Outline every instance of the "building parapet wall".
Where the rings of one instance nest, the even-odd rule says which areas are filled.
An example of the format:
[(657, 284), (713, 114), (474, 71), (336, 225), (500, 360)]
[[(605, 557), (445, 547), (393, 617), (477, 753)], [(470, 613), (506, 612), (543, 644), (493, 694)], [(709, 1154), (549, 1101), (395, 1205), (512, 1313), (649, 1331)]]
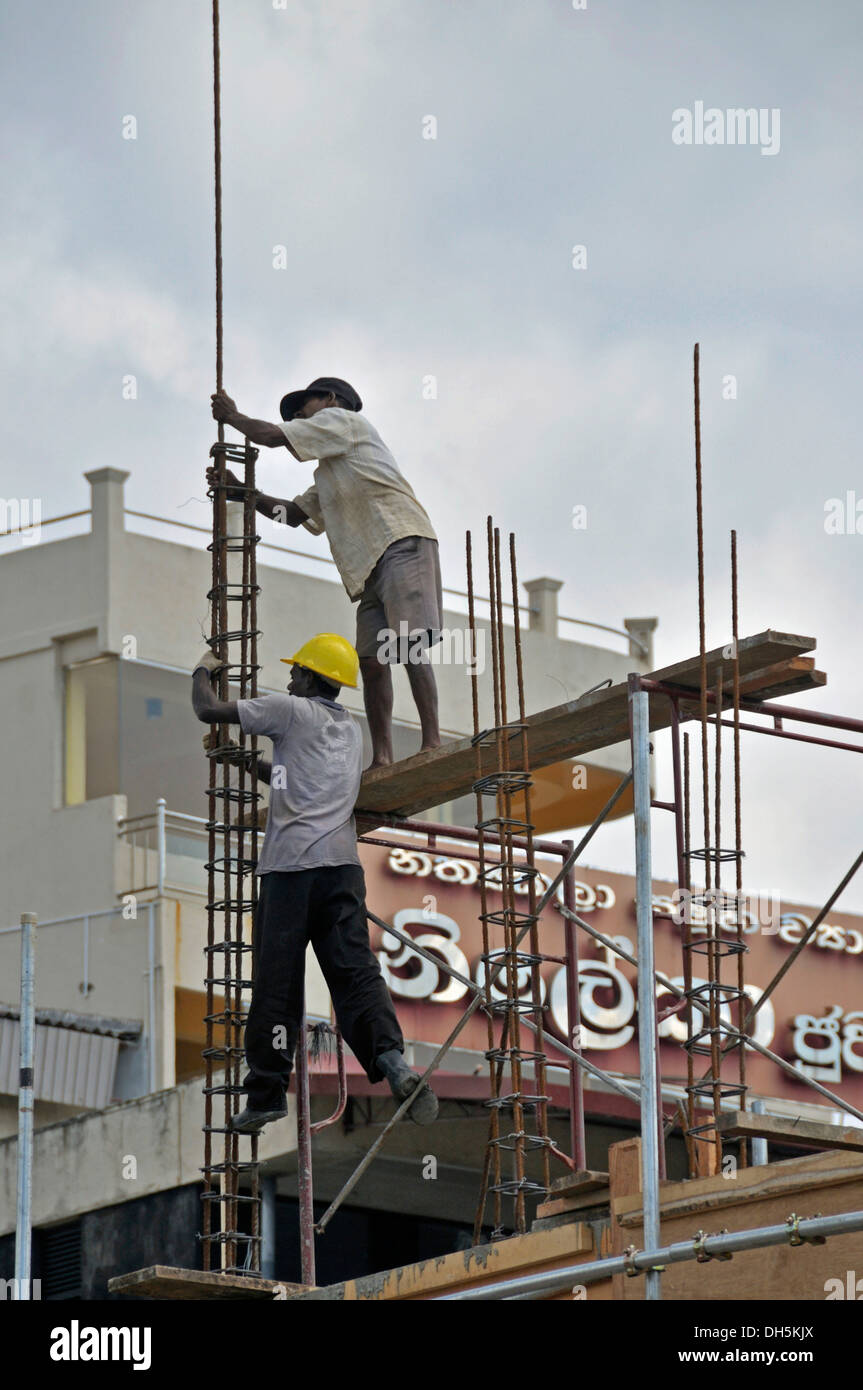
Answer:
[[(72, 1219), (86, 1212), (201, 1180), (201, 1130), (205, 1119), (201, 1077), (182, 1085), (94, 1113), (67, 1119), (38, 1130), (34, 1138), (33, 1223), (35, 1227)], [(0, 1139), (0, 1236), (14, 1231), (16, 1216), (17, 1138)], [(289, 1096), (289, 1118), (267, 1128), (258, 1143), (262, 1161), (296, 1150), (295, 1097)]]

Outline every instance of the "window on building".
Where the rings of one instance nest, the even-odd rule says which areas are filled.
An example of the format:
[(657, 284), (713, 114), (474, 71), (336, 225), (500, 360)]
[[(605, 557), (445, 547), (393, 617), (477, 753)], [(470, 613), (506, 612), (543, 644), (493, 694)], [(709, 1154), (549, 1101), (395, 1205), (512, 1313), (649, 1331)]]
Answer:
[(81, 1222), (80, 1218), (72, 1222), (50, 1228), (38, 1230), (35, 1234), (38, 1241), (38, 1261), (41, 1272), (41, 1298), (48, 1300), (80, 1299), (82, 1291), (82, 1267)]
[(108, 656), (75, 664), (65, 670), (65, 804), (74, 805), (119, 792), (119, 703), (118, 660)]

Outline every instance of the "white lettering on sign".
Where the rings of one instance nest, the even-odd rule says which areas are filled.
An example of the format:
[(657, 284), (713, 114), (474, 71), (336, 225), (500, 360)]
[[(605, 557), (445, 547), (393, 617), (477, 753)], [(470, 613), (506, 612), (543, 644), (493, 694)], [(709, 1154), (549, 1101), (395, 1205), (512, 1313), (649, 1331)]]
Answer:
[[(843, 952), (852, 955), (863, 955), (863, 935), (856, 929), (836, 924), (825, 923), (820, 924), (809, 944), (825, 949)], [(797, 944), (811, 927), (812, 919), (800, 913), (788, 913), (781, 916), (778, 936), (785, 942), (792, 945)]]
[[(582, 1022), (581, 1045), (586, 1050), (611, 1050), (625, 1045), (634, 1037), (635, 1029), (631, 1022), (635, 1014), (635, 995), (629, 980), (616, 968), (612, 951), (605, 947), (606, 960), (587, 960), (579, 963), (579, 1008)], [(566, 968), (562, 967), (553, 977), (550, 992), (550, 1005), (553, 1020), (564, 1037), (569, 1037), (569, 1020), (566, 992)], [(613, 1002), (604, 1004), (597, 1001), (597, 992), (613, 991)], [(631, 943), (619, 938), (618, 943), (631, 951)]]
[[(775, 935), (786, 944), (797, 945), (811, 926), (812, 919), (800, 913), (786, 913), (779, 916), (778, 926), (755, 910), (743, 908), (741, 912), (741, 929), (743, 934), (753, 934), (762, 931), (766, 935)], [(836, 924), (821, 923), (808, 945), (856, 956), (863, 954), (863, 934), (857, 929)], [(652, 896), (652, 909), (655, 916), (666, 917), (679, 924), (683, 921), (680, 902), (676, 892), (670, 895), (657, 894)], [(690, 915), (691, 936), (706, 935), (708, 931), (708, 911), (705, 905), (692, 902), (686, 909)], [(718, 931), (736, 936), (736, 922), (733, 908), (714, 912)], [(764, 921), (769, 920), (770, 926), (765, 928)]]
[(842, 1082), (842, 1064), (850, 1071), (863, 1073), (863, 1055), (854, 1048), (863, 1046), (863, 1010), (845, 1013), (841, 1005), (831, 1005), (824, 1016), (795, 1015), (792, 1042), (795, 1055), (794, 1068), (803, 1075), (820, 1082)]
[[(736, 909), (729, 905), (713, 905), (708, 909), (707, 903), (695, 900), (693, 894), (683, 889), (675, 889), (670, 895), (654, 894), (651, 899), (653, 915), (670, 918), (676, 925), (682, 925), (688, 921), (693, 936), (707, 933), (711, 913), (719, 930), (736, 935)], [(765, 919), (758, 910), (754, 911), (745, 905), (745, 897), (739, 911), (742, 932), (747, 935), (757, 932)], [(719, 903), (730, 896), (719, 890), (713, 890)], [(772, 916), (768, 915), (767, 920), (772, 922)]]
[[(377, 953), (384, 978), (391, 992), (400, 997), (416, 999), (428, 998), (437, 1003), (458, 1002), (467, 992), (468, 986), (450, 975), (389, 933), (384, 933), (382, 939), (383, 950)], [(427, 930), (413, 938), (417, 945), (440, 955), (452, 969), (469, 978), (470, 972), (468, 961), (457, 944), (461, 935), (459, 925), (445, 914), (412, 908), (397, 911), (392, 925), (406, 936), (411, 923), (437, 929), (433, 931)], [(412, 973), (407, 976), (392, 973), (409, 965)]]
[[(478, 884), (479, 866), (473, 861), (440, 855), (409, 847), (391, 849), (387, 862), (391, 871), (398, 874), (420, 877), (435, 877), (443, 882), (469, 887)], [(609, 885), (601, 884), (595, 886), (576, 880), (575, 885), (576, 909), (584, 913), (599, 909), (611, 909), (617, 900), (614, 891)], [(541, 872), (537, 872), (535, 879), (538, 894), (545, 893), (553, 878)], [(500, 891), (499, 876), (492, 867), (485, 878), (491, 891)], [(529, 879), (525, 877), (515, 883), (514, 890), (517, 895), (527, 895), (531, 889)], [(558, 901), (563, 902), (563, 884), (554, 893)]]
[[(446, 914), (408, 907), (396, 913), (392, 925), (406, 936), (412, 926), (422, 926), (422, 932), (412, 938), (416, 945), (442, 958), (440, 967), (388, 932), (383, 932), (377, 957), (389, 990), (395, 997), (439, 1003), (456, 1003), (464, 997), (469, 987), (446, 972), (444, 964), (485, 989), (487, 966), (480, 955), (471, 968), (458, 943), (461, 937), (459, 925)], [(583, 1049), (609, 1051), (626, 1045), (634, 1038), (637, 1007), (634, 985), (620, 969), (615, 954), (606, 946), (603, 959), (583, 959), (579, 965), (579, 1005), (582, 1026), (580, 1044)], [(559, 968), (548, 983), (542, 980), (541, 1007), (550, 1010), (552, 1020), (564, 1038), (569, 1037), (565, 966)], [(854, 1045), (863, 1045), (863, 1012), (846, 1015), (843, 1044), (847, 1067), (863, 1071), (863, 1056), (853, 1051)], [(770, 1000), (757, 1013), (754, 1042), (769, 1047), (775, 1032), (775, 1013)], [(685, 1018), (682, 1012), (666, 1017), (659, 1025), (659, 1037), (682, 1043), (687, 1037)], [(521, 964), (517, 969), (517, 993), (520, 998), (530, 998), (531, 966)], [(661, 1011), (676, 999), (666, 983), (656, 982), (656, 997)], [(730, 1028), (736, 1023), (730, 1002), (722, 1000), (719, 1019)], [(699, 1029), (698, 1014), (703, 1015), (703, 1027), (709, 1022), (706, 1001), (694, 1001), (695, 1031)], [(491, 986), (492, 999), (501, 1000), (506, 997), (502, 971)], [(757, 1003), (763, 992), (757, 985), (746, 984), (743, 989), (750, 1003)], [(614, 944), (631, 953), (634, 945), (627, 937), (613, 937)], [(805, 1023), (822, 1032), (821, 1026), (807, 1017), (794, 1021), (803, 1034)], [(683, 976), (671, 977), (670, 985), (683, 989)], [(822, 1054), (816, 1058), (799, 1051), (805, 1061), (827, 1061)], [(705, 986), (706, 981), (694, 977), (693, 987)], [(503, 953), (499, 950), (490, 951), (492, 962)]]

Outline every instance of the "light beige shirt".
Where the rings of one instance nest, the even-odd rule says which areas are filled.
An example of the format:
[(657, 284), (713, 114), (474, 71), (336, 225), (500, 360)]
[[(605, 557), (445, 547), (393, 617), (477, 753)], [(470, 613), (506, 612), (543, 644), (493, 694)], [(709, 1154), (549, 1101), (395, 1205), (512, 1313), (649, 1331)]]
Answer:
[(358, 600), (371, 570), (390, 543), (414, 535), (438, 539), (429, 518), (377, 431), (362, 414), (333, 406), (317, 412), (312, 418), (281, 422), (282, 431), (302, 461), (318, 459), (312, 487), (292, 500), (307, 514), (306, 529), (315, 534), (327, 533), (334, 559), (350, 599)]

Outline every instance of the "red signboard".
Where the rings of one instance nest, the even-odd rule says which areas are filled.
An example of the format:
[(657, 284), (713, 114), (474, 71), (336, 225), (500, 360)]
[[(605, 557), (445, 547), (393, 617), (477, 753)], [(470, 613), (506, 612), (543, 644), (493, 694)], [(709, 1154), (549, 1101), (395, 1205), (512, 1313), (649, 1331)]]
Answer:
[[(747, 1054), (747, 1081), (754, 1094), (830, 1104), (801, 1079), (808, 1075), (863, 1110), (863, 918), (832, 911), (754, 1020), (751, 1036), (787, 1061), (802, 1075), (799, 1081), (750, 1048)], [(362, 846), (369, 909), (473, 980), (484, 984), (478, 866), (454, 847), (451, 853), (433, 852), (407, 840), (399, 849)], [(591, 1062), (617, 1075), (638, 1075), (636, 968), (579, 930), (579, 993), (584, 1053)], [(374, 925), (370, 933), (407, 1039), (443, 1042), (471, 1000), (469, 989)], [(781, 900), (747, 905), (745, 924), (744, 984), (749, 998), (755, 1002), (814, 918), (817, 910)], [(588, 923), (637, 954), (633, 877), (578, 867), (576, 910)], [(683, 986), (683, 931), (673, 883), (654, 880), (655, 967), (679, 987)], [(560, 1060), (551, 1040), (566, 1039), (567, 1016), (564, 965), (548, 961), (542, 968), (549, 1061)], [(662, 1075), (667, 1082), (686, 1082), (685, 1018), (672, 1014), (660, 1026)], [(564, 918), (553, 903), (544, 912), (539, 927), (540, 949), (545, 955), (564, 956)], [(481, 1012), (470, 1019), (456, 1045), (483, 1052), (487, 1046), (487, 1022)], [(722, 982), (737, 983), (737, 963), (733, 955), (722, 960)], [(693, 908), (692, 934), (696, 943), (707, 938), (703, 914)], [(538, 857), (537, 864), (548, 883), (560, 867), (560, 860)], [(706, 957), (696, 950), (692, 954), (693, 977), (706, 977)], [(657, 984), (659, 1012), (674, 1003), (674, 996)], [(736, 1058), (729, 1058), (722, 1074), (736, 1080)], [(491, 950), (502, 946), (500, 929), (492, 927)], [(703, 1075), (708, 1058), (695, 1057), (696, 1077)], [(490, 893), (490, 908), (501, 905), (500, 893)], [(731, 927), (719, 926), (733, 940)]]

